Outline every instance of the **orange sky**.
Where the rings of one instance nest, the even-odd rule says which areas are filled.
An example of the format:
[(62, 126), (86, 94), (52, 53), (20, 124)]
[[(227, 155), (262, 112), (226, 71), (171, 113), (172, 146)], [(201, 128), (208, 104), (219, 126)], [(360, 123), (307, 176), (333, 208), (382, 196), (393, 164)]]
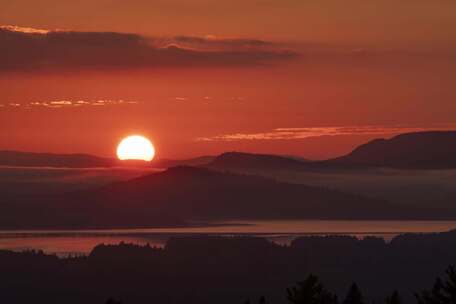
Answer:
[[(0, 31), (0, 148), (51, 152), (81, 152), (112, 156), (121, 137), (133, 132), (149, 136), (156, 144), (158, 157), (181, 158), (232, 150), (298, 155), (311, 158), (324, 158), (338, 155), (373, 137), (390, 136), (402, 131), (451, 128), (456, 121), (456, 88), (456, 2), (449, 0), (415, 0), (393, 1), (387, 0), (307, 1), (291, 0), (211, 1), (207, 0), (95, 1), (10, 1), (0, 0), (0, 25), (4, 25)], [(47, 30), (37, 34), (10, 25)], [(343, 131), (333, 131), (334, 127), (343, 127)]]

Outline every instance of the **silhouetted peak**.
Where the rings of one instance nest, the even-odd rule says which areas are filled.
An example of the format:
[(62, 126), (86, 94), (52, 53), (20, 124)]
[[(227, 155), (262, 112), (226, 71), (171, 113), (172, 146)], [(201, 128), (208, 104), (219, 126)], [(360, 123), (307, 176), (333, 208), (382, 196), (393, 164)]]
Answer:
[(327, 163), (354, 165), (377, 166), (418, 169), (443, 169), (456, 167), (456, 131), (430, 131), (428, 132), (417, 132), (398, 135), (389, 139), (375, 139), (354, 149), (351, 153), (345, 156), (328, 161)]
[(439, 141), (440, 140), (445, 140), (443, 141), (452, 140), (456, 140), (456, 131), (426, 131), (422, 132), (416, 132), (406, 133), (400, 134), (390, 139), (391, 140), (397, 140), (395, 141), (402, 140), (423, 140), (423, 139)]
[(299, 169), (305, 162), (292, 158), (281, 156), (275, 155), (259, 154), (255, 154), (240, 152), (227, 152), (218, 156), (209, 166), (221, 169), (239, 168), (243, 168), (266, 169)]
[(92, 155), (79, 153), (73, 154), (40, 153), (32, 152), (14, 151), (8, 150), (0, 151), (0, 165), (9, 166), (36, 166), (59, 167), (70, 167), (74, 168), (95, 167), (101, 167), (112, 166), (116, 160), (113, 159), (100, 157)]

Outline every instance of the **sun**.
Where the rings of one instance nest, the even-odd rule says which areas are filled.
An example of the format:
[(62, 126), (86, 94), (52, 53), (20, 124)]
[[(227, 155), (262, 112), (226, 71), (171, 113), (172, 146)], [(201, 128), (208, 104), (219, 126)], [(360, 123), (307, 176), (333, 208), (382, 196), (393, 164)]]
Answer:
[(136, 160), (151, 161), (155, 156), (155, 149), (153, 145), (150, 140), (143, 136), (137, 135), (132, 135), (122, 139), (117, 148), (117, 155), (118, 159), (123, 160)]

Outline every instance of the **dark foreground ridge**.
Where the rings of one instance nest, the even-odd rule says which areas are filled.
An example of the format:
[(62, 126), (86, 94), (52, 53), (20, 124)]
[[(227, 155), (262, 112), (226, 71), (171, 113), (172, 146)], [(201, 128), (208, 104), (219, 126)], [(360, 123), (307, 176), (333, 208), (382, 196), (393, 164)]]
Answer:
[[(431, 287), (437, 275), (441, 275), (448, 265), (455, 263), (456, 251), (456, 231), (444, 233), (423, 235), (410, 234), (397, 237), (389, 244), (380, 239), (371, 237), (361, 241), (351, 237), (342, 236), (326, 237), (305, 237), (296, 239), (289, 247), (276, 245), (264, 239), (247, 237), (235, 238), (208, 237), (202, 236), (170, 239), (165, 249), (125, 244), (97, 246), (88, 257), (76, 257), (63, 259), (37, 252), (16, 253), (8, 251), (0, 251), (0, 303), (105, 303), (109, 297), (127, 304), (142, 303), (182, 303), (193, 304), (218, 303), (223, 304), (244, 303), (248, 298), (255, 302), (264, 296), (268, 303), (287, 303), (285, 289), (305, 280), (312, 273), (318, 275), (325, 288), (342, 300), (353, 287), (351, 283), (356, 282), (364, 295), (363, 301), (345, 304), (384, 303), (385, 298), (397, 289), (404, 303), (416, 303), (414, 293)], [(295, 296), (296, 303), (330, 304), (334, 302), (301, 302)], [(296, 290), (290, 289), (292, 297)], [(356, 295), (356, 290), (350, 293)]]
[[(385, 219), (426, 216), (430, 214), (419, 210), (406, 210), (382, 200), (372, 199), (323, 188), (280, 182), (270, 179), (253, 176), (218, 172), (196, 167), (175, 167), (163, 172), (151, 174), (124, 182), (118, 182), (92, 190), (75, 192), (52, 196), (24, 195), (14, 193), (5, 198), (6, 204), (0, 205), (0, 227), (10, 228), (61, 227), (71, 228), (98, 227), (143, 227), (183, 225), (189, 221), (203, 221), (243, 219)], [(21, 223), (27, 223), (28, 227), (17, 227)]]

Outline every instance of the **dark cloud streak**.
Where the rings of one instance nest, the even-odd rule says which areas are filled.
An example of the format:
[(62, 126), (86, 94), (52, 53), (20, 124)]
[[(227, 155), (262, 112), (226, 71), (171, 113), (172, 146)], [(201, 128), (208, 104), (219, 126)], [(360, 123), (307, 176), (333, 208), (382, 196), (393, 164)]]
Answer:
[(283, 50), (266, 41), (251, 39), (218, 39), (214, 37), (207, 38), (181, 36), (166, 40), (167, 44), (157, 45), (157, 39), (152, 39), (135, 34), (130, 34), (111, 32), (84, 32), (62, 31), (36, 32), (28, 30), (21, 31), (20, 28), (0, 27), (0, 71), (56, 70), (79, 69), (125, 69), (171, 67), (196, 67), (257, 66), (270, 65), (280, 61), (289, 60), (299, 56), (295, 52)]

